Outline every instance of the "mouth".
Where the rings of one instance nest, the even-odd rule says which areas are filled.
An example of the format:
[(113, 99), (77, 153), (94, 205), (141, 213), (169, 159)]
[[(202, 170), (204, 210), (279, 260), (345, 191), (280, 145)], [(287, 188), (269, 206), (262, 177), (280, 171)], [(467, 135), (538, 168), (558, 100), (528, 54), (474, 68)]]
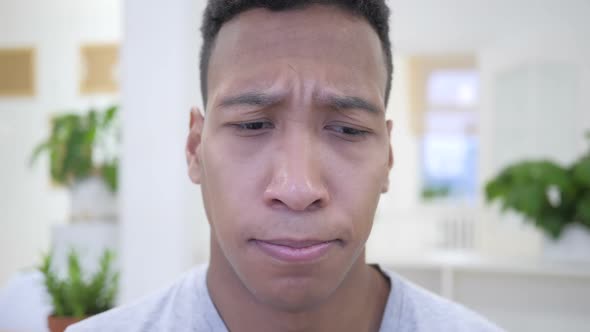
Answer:
[(325, 256), (332, 248), (341, 243), (339, 239), (326, 241), (316, 240), (298, 240), (284, 239), (262, 240), (253, 239), (255, 240), (250, 240), (260, 251), (277, 260), (288, 263), (310, 263), (318, 260)]

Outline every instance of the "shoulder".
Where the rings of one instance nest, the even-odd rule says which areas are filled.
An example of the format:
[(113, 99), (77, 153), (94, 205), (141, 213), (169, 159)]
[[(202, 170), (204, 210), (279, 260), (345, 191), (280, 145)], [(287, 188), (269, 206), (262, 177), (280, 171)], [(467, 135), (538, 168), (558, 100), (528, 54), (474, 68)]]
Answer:
[[(206, 266), (199, 266), (191, 270), (169, 286), (157, 292), (147, 296), (133, 303), (119, 307), (89, 318), (68, 328), (66, 332), (121, 331), (130, 332), (139, 331), (190, 330), (192, 326), (204, 326), (212, 313), (216, 315), (213, 307), (208, 306), (210, 299), (207, 292), (205, 280), (206, 276)], [(195, 312), (200, 313), (195, 316)]]
[(396, 331), (424, 331), (483, 332), (499, 332), (504, 331), (485, 318), (464, 306), (434, 294), (389, 271), (383, 272), (390, 277), (392, 288), (384, 316), (384, 322), (389, 319), (390, 326), (396, 326)]

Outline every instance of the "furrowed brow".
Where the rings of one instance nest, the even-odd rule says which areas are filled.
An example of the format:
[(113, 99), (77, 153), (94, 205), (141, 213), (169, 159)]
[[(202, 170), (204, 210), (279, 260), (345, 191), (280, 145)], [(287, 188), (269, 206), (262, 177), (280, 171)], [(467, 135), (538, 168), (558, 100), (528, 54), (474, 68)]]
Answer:
[(329, 95), (322, 98), (321, 103), (328, 107), (333, 108), (339, 110), (347, 110), (356, 109), (366, 111), (372, 114), (378, 114), (382, 112), (380, 108), (374, 105), (368, 101), (360, 97), (352, 96)]
[(280, 95), (274, 95), (266, 93), (260, 92), (248, 92), (240, 94), (223, 98), (219, 104), (219, 107), (224, 108), (235, 106), (253, 106), (262, 108), (271, 106), (279, 103), (282, 99)]

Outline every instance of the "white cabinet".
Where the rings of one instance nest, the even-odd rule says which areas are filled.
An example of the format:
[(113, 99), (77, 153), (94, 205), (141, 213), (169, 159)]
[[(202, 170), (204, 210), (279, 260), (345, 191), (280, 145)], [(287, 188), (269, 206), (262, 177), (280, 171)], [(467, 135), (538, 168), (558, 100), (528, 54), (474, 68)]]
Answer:
[(509, 331), (561, 332), (576, 331), (584, 332), (590, 330), (590, 264), (559, 264), (540, 261), (498, 261), (474, 257), (436, 257), (409, 259), (391, 259), (382, 265), (394, 271), (411, 281), (431, 291), (460, 303), (476, 311)]

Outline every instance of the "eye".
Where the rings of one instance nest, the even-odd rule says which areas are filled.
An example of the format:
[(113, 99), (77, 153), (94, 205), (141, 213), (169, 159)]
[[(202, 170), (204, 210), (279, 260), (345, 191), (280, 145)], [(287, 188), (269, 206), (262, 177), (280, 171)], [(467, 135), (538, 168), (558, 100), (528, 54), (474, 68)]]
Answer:
[(364, 136), (370, 133), (369, 131), (359, 129), (351, 127), (338, 125), (328, 125), (330, 126), (326, 126), (326, 129), (330, 130), (338, 134), (354, 138), (359, 138)]
[(268, 122), (258, 121), (256, 122), (252, 122), (236, 124), (237, 127), (242, 130), (252, 130), (269, 129), (273, 128), (273, 127), (272, 123)]
[(254, 133), (262, 132), (269, 129), (273, 129), (274, 127), (273, 123), (268, 121), (250, 121), (252, 122), (247, 122), (231, 124), (231, 126), (235, 128), (238, 132), (241, 132), (245, 134), (256, 134)]

